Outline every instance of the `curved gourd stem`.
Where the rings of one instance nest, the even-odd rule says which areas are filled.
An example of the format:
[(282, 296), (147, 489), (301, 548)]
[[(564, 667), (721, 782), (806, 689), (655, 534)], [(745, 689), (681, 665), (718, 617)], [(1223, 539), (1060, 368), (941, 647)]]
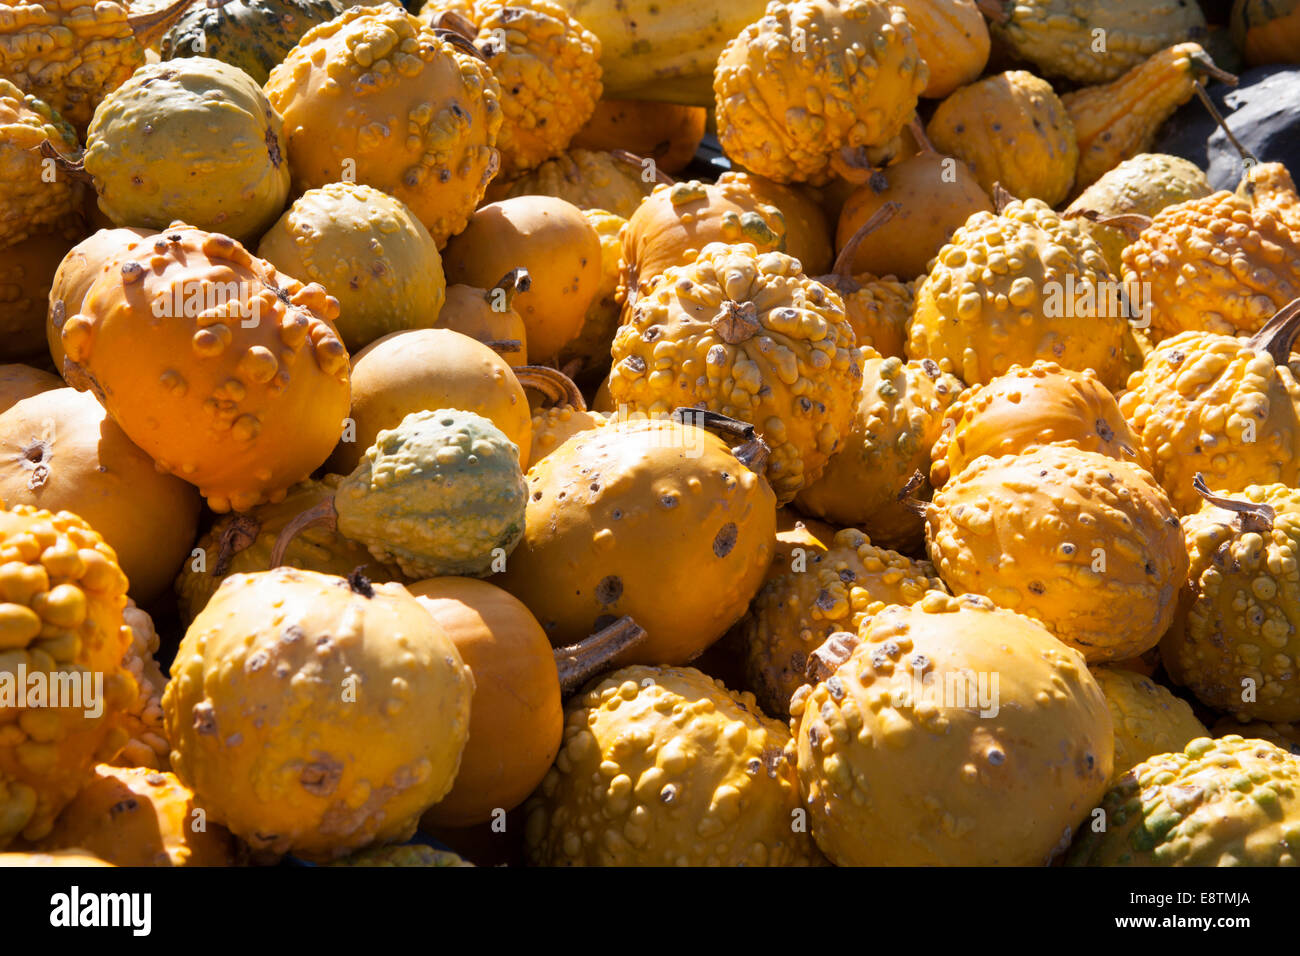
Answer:
[(496, 352), (501, 355), (520, 353), (523, 349), (523, 341), (516, 339), (493, 339), (487, 340), (483, 343)]
[(939, 154), (937, 150), (928, 138), (923, 125), (918, 116), (914, 114), (908, 125), (910, 131), (920, 148), (920, 152), (924, 154)]
[(60, 172), (72, 180), (93, 187), (93, 178), (84, 170), (84, 162), (80, 158), (71, 160), (61, 154), (58, 150), (47, 138), (39, 144), (39, 151), (44, 158), (53, 159)]
[(271, 554), (270, 565), (272, 569), (281, 566), (288, 547), (298, 534), (309, 527), (323, 527), (331, 531), (337, 531), (337, 512), (334, 505), (334, 497), (330, 496), (315, 506), (299, 514), (285, 526), (277, 538)]
[(1247, 347), (1266, 351), (1277, 365), (1287, 364), (1295, 337), (1300, 330), (1300, 298), (1296, 298), (1285, 305), (1262, 327), (1247, 340)]
[(830, 164), (832, 172), (844, 180), (855, 185), (860, 185), (868, 181), (875, 170), (868, 159), (865, 147), (852, 147), (846, 146), (830, 156)]
[(825, 642), (809, 655), (805, 669), (805, 678), (812, 683), (818, 683), (831, 676), (849, 657), (859, 642), (858, 635), (845, 631), (838, 631), (829, 635)]
[[(1229, 86), (1237, 86), (1239, 81), (1237, 76), (1219, 67), (1206, 51), (1202, 50), (1189, 55), (1189, 59), (1194, 73), (1210, 77)], [(1199, 83), (1199, 77), (1194, 82)]]
[(227, 573), (231, 560), (239, 553), (251, 546), (255, 541), (261, 529), (261, 522), (247, 514), (237, 514), (232, 519), (219, 540), (217, 558), (212, 571), (213, 575), (219, 577)]
[(547, 366), (525, 365), (513, 369), (518, 382), (526, 389), (530, 389), (543, 395), (551, 405), (568, 405), (578, 411), (587, 411), (587, 405), (577, 385), (568, 376), (556, 369)]
[(1074, 219), (1079, 218), (1100, 225), (1120, 229), (1130, 240), (1134, 240), (1152, 224), (1152, 218), (1138, 213), (1128, 213), (1111, 216), (1106, 216), (1096, 210), (1088, 209), (1077, 209), (1063, 213), (1063, 218)]
[(658, 164), (654, 162), (624, 149), (615, 149), (610, 152), (618, 160), (634, 166), (643, 171), (647, 161), (651, 162), (651, 168), (654, 172), (655, 182), (659, 184), (673, 185), (678, 181), (658, 168)]
[(467, 40), (472, 41), (477, 37), (477, 29), (473, 22), (462, 14), (448, 9), (439, 13), (430, 18), (430, 25), (435, 29), (444, 30), (458, 34)]
[(932, 503), (919, 499), (914, 496), (915, 491), (925, 482), (925, 476), (921, 470), (917, 469), (904, 485), (897, 495), (897, 500), (910, 511), (911, 511), (924, 519), (927, 515)]
[(517, 267), (506, 273), (488, 292), (489, 302), (492, 298), (492, 293), (499, 291), (503, 294), (505, 304), (508, 309), (513, 307), (513, 301), (517, 294), (528, 292), (531, 288), (531, 275), (528, 269), (523, 267)]
[(1237, 500), (1213, 494), (1208, 487), (1202, 474), (1198, 472), (1193, 480), (1193, 487), (1202, 498), (1218, 508), (1232, 512), (1236, 515), (1236, 519), (1239, 531), (1267, 533), (1273, 530), (1276, 514), (1275, 508), (1267, 504)]
[(647, 632), (637, 624), (631, 616), (624, 616), (608, 626), (573, 645), (557, 647), (553, 651), (559, 677), (562, 694), (567, 695), (577, 690), (592, 678), (611, 667), (616, 657), (624, 652), (641, 644), (647, 637)]
[(764, 475), (770, 449), (752, 425), (707, 409), (688, 407), (677, 407), (672, 414), (672, 419), (682, 424), (701, 428), (726, 441), (736, 440), (737, 444), (730, 448), (732, 454), (743, 464), (757, 474)]
[(170, 5), (155, 11), (128, 16), (127, 22), (132, 31), (136, 41), (143, 47), (148, 47), (160, 39), (179, 19), (195, 0), (175, 0)]
[(472, 41), (456, 30), (441, 28), (435, 28), (433, 32), (437, 37), (463, 52), (475, 57), (485, 63), (489, 62), (487, 57)]
[(833, 275), (844, 278), (851, 278), (851, 264), (862, 241), (873, 232), (891, 220), (901, 207), (901, 202), (891, 201), (884, 204), (870, 216), (848, 240), (836, 258), (832, 270)]
[[(1201, 82), (1197, 79), (1193, 81), (1194, 91), (1204, 107), (1245, 162), (1252, 165), (1257, 164), (1258, 160), (1235, 136)], [(1236, 85), (1236, 77), (1229, 74), (1224, 75), (1231, 77), (1232, 82), (1228, 85)]]

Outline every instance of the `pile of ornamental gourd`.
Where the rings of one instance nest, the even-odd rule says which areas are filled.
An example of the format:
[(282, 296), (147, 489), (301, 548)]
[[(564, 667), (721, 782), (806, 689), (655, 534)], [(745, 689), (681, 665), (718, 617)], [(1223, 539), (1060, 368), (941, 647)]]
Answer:
[(421, 8), (315, 0), (178, 0), (132, 11), (114, 0), (3, 0), (0, 16), (0, 360), (0, 539), (0, 862), (16, 865), (1295, 865), (1300, 862), (1300, 356), (1300, 197), (1285, 166), (1243, 150), (1239, 187), (1216, 192), (1195, 162), (1150, 151), (1163, 121), (1247, 64), (1283, 62), (1300, 50), (1300, 4), (1239, 0), (1233, 9), (1153, 0), (773, 0), (430, 0)]

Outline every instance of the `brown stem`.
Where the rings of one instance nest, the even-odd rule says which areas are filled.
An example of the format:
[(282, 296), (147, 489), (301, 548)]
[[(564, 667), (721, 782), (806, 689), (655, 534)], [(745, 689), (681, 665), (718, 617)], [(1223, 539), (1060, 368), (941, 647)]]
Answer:
[(544, 396), (551, 405), (567, 405), (579, 411), (586, 411), (585, 401), (578, 387), (569, 377), (558, 370), (547, 366), (527, 365), (513, 368), (515, 375), (522, 387), (538, 392)]
[(838, 631), (829, 635), (825, 642), (809, 655), (805, 669), (805, 676), (808, 681), (818, 683), (830, 677), (847, 660), (859, 642), (857, 635), (846, 631)]
[(523, 344), (521, 340), (515, 339), (494, 339), (483, 341), (485, 345), (502, 355), (520, 353), (523, 349)]
[(1273, 530), (1276, 514), (1275, 508), (1267, 504), (1242, 501), (1216, 495), (1211, 492), (1202, 474), (1198, 472), (1194, 478), (1193, 487), (1202, 498), (1217, 507), (1235, 513), (1238, 527), (1242, 532), (1252, 532), (1267, 533)]
[(643, 643), (648, 633), (636, 623), (632, 617), (625, 616), (576, 644), (554, 648), (553, 652), (559, 675), (562, 694), (567, 695), (575, 691), (595, 676), (611, 667), (615, 659), (624, 652)]
[(71, 180), (93, 186), (92, 177), (84, 170), (84, 162), (80, 159), (70, 160), (63, 156), (48, 139), (40, 142), (39, 151), (43, 157), (54, 160), (57, 167), (62, 172)]
[(740, 303), (727, 298), (721, 305), (717, 314), (711, 321), (711, 326), (723, 341), (730, 345), (738, 345), (752, 338), (761, 328), (754, 302), (748, 301)]
[(364, 565), (356, 568), (346, 577), (350, 588), (353, 592), (367, 598), (373, 598), (375, 593), (373, 585), (371, 581), (363, 572)]
[(212, 570), (213, 576), (222, 577), (228, 572), (231, 560), (239, 553), (251, 546), (256, 540), (261, 528), (261, 522), (247, 514), (237, 514), (231, 520), (219, 540), (217, 559)]
[(683, 424), (701, 428), (727, 441), (738, 441), (730, 450), (739, 461), (757, 474), (763, 474), (770, 451), (769, 447), (759, 435), (753, 425), (707, 409), (692, 407), (677, 407), (672, 414), (673, 419)]
[(1011, 202), (1015, 201), (1016, 197), (1003, 187), (1000, 183), (995, 181), (993, 185), (992, 196), (994, 203), (996, 213), (1000, 215)]
[(143, 47), (151, 46), (163, 36), (176, 22), (194, 0), (175, 0), (171, 4), (158, 10), (147, 13), (131, 15), (127, 21), (137, 42)]
[(488, 58), (473, 42), (458, 31), (447, 29), (434, 29), (434, 33), (438, 38), (464, 52), (475, 57), (484, 63), (488, 63)]
[(1249, 348), (1266, 351), (1277, 366), (1285, 365), (1289, 360), (1293, 342), (1300, 329), (1300, 297), (1289, 302), (1270, 318), (1246, 343)]
[(507, 309), (512, 308), (514, 299), (517, 294), (529, 292), (531, 285), (531, 275), (525, 267), (518, 267), (508, 272), (493, 287), (488, 293), (490, 302), (492, 293), (498, 290), (502, 292)]
[(928, 138), (923, 125), (918, 116), (914, 114), (908, 125), (910, 131), (920, 147), (920, 152), (924, 154), (937, 154), (937, 150)]
[(430, 18), (430, 27), (456, 33), (470, 41), (476, 39), (478, 31), (474, 23), (462, 14), (455, 11), (441, 11)]
[(1062, 216), (1071, 219), (1080, 218), (1093, 223), (1118, 229), (1123, 232), (1130, 240), (1134, 240), (1146, 229), (1152, 224), (1152, 218), (1147, 216), (1135, 213), (1129, 213), (1110, 216), (1106, 216), (1096, 210), (1088, 209), (1067, 210)]
[(1200, 101), (1244, 161), (1253, 164), (1258, 163), (1258, 159), (1237, 139), (1227, 124), (1225, 119), (1198, 78), (1193, 83), (1195, 93)]
[(860, 226), (844, 245), (834, 263), (831, 273), (841, 277), (851, 277), (852, 273), (851, 264), (862, 241), (873, 232), (891, 220), (901, 207), (901, 202), (891, 201), (881, 206)]
[(325, 499), (317, 505), (301, 513), (286, 525), (277, 538), (271, 554), (270, 568), (282, 566), (285, 553), (295, 537), (301, 532), (309, 527), (320, 526), (332, 531), (337, 530), (337, 513), (334, 506), (334, 500), (332, 496)]
[(1239, 81), (1237, 76), (1218, 67), (1208, 53), (1203, 50), (1192, 52), (1189, 58), (1194, 72), (1208, 76), (1230, 86), (1237, 86)]
[[(647, 159), (624, 149), (615, 149), (610, 152), (618, 160), (635, 166), (639, 169), (644, 170)], [(650, 159), (651, 167), (654, 173), (656, 183), (672, 185), (678, 181), (660, 170), (657, 163)]]

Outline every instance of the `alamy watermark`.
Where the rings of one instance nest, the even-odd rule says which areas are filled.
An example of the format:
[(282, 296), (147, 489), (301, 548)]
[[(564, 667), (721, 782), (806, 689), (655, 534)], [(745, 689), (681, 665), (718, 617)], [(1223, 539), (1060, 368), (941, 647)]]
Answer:
[(104, 713), (104, 673), (75, 670), (50, 673), (40, 670), (28, 671), (26, 662), (20, 662), (14, 670), (0, 671), (0, 711), (10, 709), (81, 709), (87, 719), (98, 719)]

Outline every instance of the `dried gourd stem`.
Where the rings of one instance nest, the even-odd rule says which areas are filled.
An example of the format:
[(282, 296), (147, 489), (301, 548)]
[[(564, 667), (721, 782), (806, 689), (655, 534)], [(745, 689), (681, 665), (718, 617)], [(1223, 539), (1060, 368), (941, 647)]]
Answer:
[(485, 63), (489, 62), (487, 56), (469, 39), (459, 32), (451, 29), (434, 29), (434, 35), (460, 50), (475, 57)]
[(617, 657), (626, 651), (639, 645), (647, 638), (647, 632), (637, 624), (631, 616), (625, 616), (576, 644), (554, 648), (554, 657), (558, 672), (562, 694), (567, 695), (575, 691), (598, 674), (610, 668)]
[(53, 159), (59, 170), (71, 180), (89, 185), (93, 185), (92, 177), (84, 170), (84, 164), (81, 159), (71, 160), (62, 155), (47, 138), (40, 143), (39, 150), (42, 156), (48, 159)]
[(550, 405), (567, 405), (579, 411), (586, 411), (585, 401), (578, 387), (571, 378), (557, 369), (546, 366), (534, 365), (514, 367), (515, 376), (523, 388), (535, 391), (543, 395)]
[(683, 424), (701, 428), (725, 440), (738, 442), (729, 449), (735, 458), (758, 475), (764, 474), (767, 460), (770, 454), (770, 448), (758, 434), (753, 425), (704, 408), (688, 407), (677, 407), (670, 418)]
[(616, 149), (611, 152), (615, 159), (637, 167), (643, 171), (648, 168), (653, 172), (655, 183), (660, 184), (673, 185), (678, 181), (660, 170), (657, 163), (651, 158), (647, 159), (624, 149)]
[(219, 539), (217, 559), (212, 570), (214, 576), (224, 576), (229, 569), (231, 560), (239, 553), (251, 546), (255, 541), (261, 529), (261, 522), (247, 514), (237, 514), (231, 520)]
[(837, 257), (832, 268), (832, 275), (847, 278), (852, 276), (852, 263), (859, 247), (866, 237), (892, 219), (901, 207), (901, 202), (891, 201), (884, 204), (871, 215), (855, 232), (844, 245)]
[(925, 154), (937, 155), (938, 152), (929, 139), (921, 122), (918, 116), (915, 113), (908, 124), (908, 128), (920, 148), (920, 153)]
[(365, 564), (356, 568), (346, 577), (350, 588), (353, 592), (367, 598), (374, 598), (375, 591), (371, 581), (363, 572)]
[(1106, 216), (1096, 210), (1088, 209), (1077, 209), (1068, 211), (1063, 214), (1063, 218), (1072, 219), (1079, 218), (1100, 225), (1118, 229), (1124, 233), (1130, 240), (1134, 240), (1146, 229), (1152, 224), (1152, 218), (1141, 214), (1129, 213), (1110, 216)]
[(181, 16), (192, 4), (195, 0), (175, 0), (171, 4), (158, 10), (147, 13), (136, 14), (128, 16), (127, 22), (132, 31), (136, 41), (143, 47), (151, 46), (157, 41), (179, 20)]
[(323, 527), (331, 531), (337, 531), (337, 512), (334, 506), (334, 500), (332, 496), (325, 499), (315, 506), (299, 514), (285, 526), (277, 538), (270, 557), (270, 569), (281, 566), (288, 547), (299, 533), (309, 527)]
[[(1210, 77), (1229, 86), (1237, 86), (1239, 81), (1237, 76), (1220, 68), (1203, 49), (1190, 54), (1189, 59), (1195, 73)], [(1193, 81), (1200, 83), (1199, 78)]]
[(1280, 366), (1288, 363), (1295, 337), (1300, 330), (1300, 298), (1296, 298), (1285, 305), (1260, 329), (1247, 341), (1247, 347), (1267, 352), (1276, 364)]
[(523, 344), (521, 340), (515, 339), (493, 339), (487, 340), (483, 343), (496, 352), (503, 355), (510, 354), (517, 354), (523, 350)]
[(1237, 500), (1216, 495), (1211, 492), (1202, 474), (1198, 472), (1194, 478), (1193, 487), (1202, 498), (1217, 507), (1234, 513), (1240, 531), (1266, 533), (1273, 530), (1276, 514), (1275, 509), (1268, 504)]
[(871, 164), (865, 147), (852, 147), (846, 146), (830, 156), (830, 166), (833, 173), (845, 181), (855, 185), (860, 185), (867, 182), (875, 171), (875, 167)]
[(1193, 81), (1194, 91), (1204, 107), (1211, 116), (1241, 157), (1243, 161), (1251, 165), (1258, 164), (1258, 159), (1235, 136), (1201, 82), (1197, 79)]
[(1016, 197), (1003, 187), (1000, 182), (995, 181), (993, 185), (992, 196), (994, 203), (995, 212), (1000, 215), (1010, 203), (1016, 200)]
[(905, 508), (923, 518), (927, 516), (931, 503), (919, 499), (914, 496), (915, 491), (925, 482), (925, 476), (918, 468), (899, 491), (897, 499)]
[(430, 18), (430, 25), (434, 28), (456, 33), (468, 40), (472, 41), (476, 38), (478, 31), (473, 22), (467, 17), (455, 11), (449, 10), (438, 13)]
[(755, 303), (751, 301), (739, 303), (731, 299), (725, 299), (721, 304), (718, 312), (711, 321), (710, 325), (723, 341), (730, 345), (739, 345), (753, 337), (762, 327), (757, 317), (757, 309)]
[(1010, 16), (1007, 12), (1001, 0), (976, 0), (976, 5), (985, 18), (994, 24), (1001, 25), (1006, 23), (1010, 20)]
[(825, 642), (809, 655), (805, 669), (805, 678), (812, 683), (821, 682), (829, 677), (847, 660), (859, 642), (857, 635), (846, 631), (838, 631), (829, 635)]
[(528, 292), (531, 288), (531, 275), (525, 267), (518, 267), (506, 273), (493, 287), (488, 293), (489, 302), (494, 304), (495, 293), (500, 293), (507, 310), (513, 307), (513, 300), (517, 294)]

